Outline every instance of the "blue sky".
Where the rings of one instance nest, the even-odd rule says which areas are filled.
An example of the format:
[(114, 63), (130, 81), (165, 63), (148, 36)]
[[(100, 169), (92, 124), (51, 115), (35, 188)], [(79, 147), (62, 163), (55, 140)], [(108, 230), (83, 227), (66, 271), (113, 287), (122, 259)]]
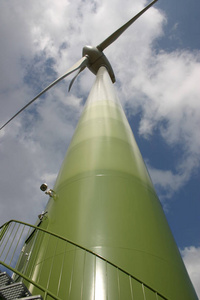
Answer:
[[(199, 279), (200, 275), (200, 132), (200, 88), (199, 84), (200, 72), (200, 23), (199, 18), (200, 4), (199, 0), (184, 0), (180, 3), (169, 0), (160, 0), (117, 40), (105, 53), (113, 67), (117, 81), (115, 85), (120, 100), (123, 106), (165, 212), (167, 218), (191, 278), (199, 295), (200, 291)], [(69, 1), (37, 0), (30, 2), (23, 0), (2, 0), (0, 15), (0, 66), (1, 70), (0, 81), (0, 99), (1, 103), (0, 118), (1, 125), (5, 122), (16, 112), (47, 85), (61, 75), (81, 57), (82, 47), (87, 44), (97, 45), (115, 30), (145, 6), (149, 2), (138, 0), (103, 0)], [(43, 209), (48, 199), (40, 192), (39, 187), (42, 182), (46, 182), (52, 187), (94, 79), (94, 75), (85, 69), (75, 83), (69, 95), (67, 91), (70, 78), (64, 81), (50, 91), (0, 132), (0, 185), (1, 191), (0, 214), (1, 224), (12, 218), (34, 223), (38, 215)]]
[[(193, 1), (185, 0), (180, 3), (169, 0), (166, 1), (161, 1), (156, 5), (161, 8), (166, 12), (168, 22), (165, 31), (167, 35), (162, 40), (163, 44), (160, 44), (166, 49), (173, 50), (177, 48), (183, 48), (192, 50), (199, 49), (200, 44), (199, 37), (199, 15), (198, 13), (200, 8), (200, 4), (198, 0), (191, 0)], [(173, 35), (173, 39), (170, 40), (171, 34), (176, 28), (176, 34)]]

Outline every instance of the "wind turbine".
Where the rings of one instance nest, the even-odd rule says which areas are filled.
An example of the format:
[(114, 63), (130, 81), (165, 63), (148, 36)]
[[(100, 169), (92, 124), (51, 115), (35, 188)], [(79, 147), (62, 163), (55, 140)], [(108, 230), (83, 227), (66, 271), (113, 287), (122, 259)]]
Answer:
[[(62, 76), (56, 80), (35, 97), (0, 128), (2, 129), (20, 113), (48, 90), (71, 73), (77, 72), (70, 84), (69, 90), (78, 75), (87, 67), (96, 75), (96, 79), (75, 132), (53, 189), (49, 190), (45, 183), (40, 188), (49, 195), (49, 201), (44, 212), (39, 215), (39, 220), (26, 239), (19, 259), (15, 269), (9, 268), (15, 272), (15, 282), (24, 277), (26, 286), (32, 294), (42, 294), (44, 298), (62, 299), (184, 299), (197, 299), (197, 298), (168, 225), (160, 203), (158, 199), (131, 130), (125, 115), (116, 95), (112, 84), (115, 80), (115, 76), (111, 66), (103, 51), (107, 47), (113, 43), (123, 32), (158, 0), (155, 0), (96, 47), (87, 46), (83, 47), (83, 57)], [(6, 224), (1, 231), (3, 238), (10, 225)]]
[(88, 67), (90, 71), (96, 75), (100, 67), (105, 66), (109, 74), (113, 83), (115, 82), (115, 76), (110, 63), (109, 62), (103, 51), (104, 50), (120, 37), (121, 34), (132, 24), (146, 11), (158, 0), (154, 0), (147, 6), (131, 19), (126, 23), (107, 38), (101, 43), (95, 47), (91, 46), (85, 46), (82, 51), (82, 58), (78, 61), (65, 73), (53, 82), (43, 90), (37, 95), (14, 115), (4, 124), (0, 127), (0, 131), (2, 129), (18, 115), (36, 100), (42, 95), (59, 82), (69, 75), (76, 71), (78, 71), (76, 75), (72, 80), (69, 86), (69, 91), (71, 88), (73, 83), (79, 74), (87, 67)]

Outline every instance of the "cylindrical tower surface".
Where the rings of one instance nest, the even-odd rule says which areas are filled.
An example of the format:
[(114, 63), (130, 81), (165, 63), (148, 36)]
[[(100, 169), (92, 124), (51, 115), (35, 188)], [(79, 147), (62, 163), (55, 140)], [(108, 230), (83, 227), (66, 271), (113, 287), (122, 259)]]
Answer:
[[(122, 108), (118, 100), (106, 69), (102, 66), (98, 73), (66, 155), (54, 187), (56, 198), (51, 198), (46, 208), (47, 218), (42, 222), (41, 227), (73, 241), (78, 244), (102, 256), (108, 262), (102, 261), (95, 257), (89, 258), (89, 253), (83, 254), (81, 249), (77, 250), (72, 247), (65, 248), (61, 246), (52, 251), (55, 243), (41, 238), (34, 253), (34, 246), (31, 254), (34, 258), (27, 269), (28, 275), (41, 284), (45, 284), (62, 299), (156, 299), (190, 300), (197, 298), (168, 225), (160, 203), (158, 199), (129, 125)], [(54, 276), (54, 280), (48, 277), (49, 269)], [(118, 266), (120, 270), (109, 264), (109, 262)], [(56, 255), (56, 263), (52, 262)], [(68, 254), (63, 257), (63, 252)]]

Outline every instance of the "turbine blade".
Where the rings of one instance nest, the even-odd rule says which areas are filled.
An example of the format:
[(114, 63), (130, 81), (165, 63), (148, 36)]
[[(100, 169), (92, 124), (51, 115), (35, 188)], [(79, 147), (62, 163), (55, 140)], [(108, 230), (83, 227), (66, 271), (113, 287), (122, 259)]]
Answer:
[(97, 46), (97, 48), (101, 51), (102, 51), (111, 44), (133, 23), (147, 10), (156, 2), (159, 0), (154, 0), (142, 10), (126, 23), (112, 34), (110, 36)]
[[(60, 77), (54, 81), (48, 86), (43, 90), (29, 102), (23, 107), (14, 115), (2, 126), (1, 125), (0, 130), (2, 129), (9, 123), (18, 115), (43, 94), (60, 81), (75, 71), (79, 69), (81, 69), (81, 71), (87, 66), (88, 62), (88, 58), (86, 57), (82, 57), (79, 61), (74, 64), (67, 72)], [(78, 75), (80, 73), (79, 71)]]
[(71, 81), (68, 89), (68, 91), (69, 93), (74, 82), (80, 73), (84, 70), (86, 66), (85, 66), (81, 68), (80, 68), (77, 73)]

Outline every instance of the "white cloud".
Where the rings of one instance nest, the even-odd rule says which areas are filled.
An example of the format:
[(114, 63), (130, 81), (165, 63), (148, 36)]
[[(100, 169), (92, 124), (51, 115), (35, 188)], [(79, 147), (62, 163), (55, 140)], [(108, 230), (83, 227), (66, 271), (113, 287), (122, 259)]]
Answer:
[(171, 197), (175, 191), (176, 191), (181, 187), (182, 187), (185, 182), (185, 178), (184, 174), (175, 174), (170, 170), (161, 170), (153, 168), (151, 166), (147, 166), (154, 184), (158, 189), (159, 197), (162, 201), (167, 199)]
[(200, 275), (200, 270), (199, 265), (200, 267), (200, 247), (196, 247), (192, 246), (191, 247), (187, 247), (180, 251), (187, 270), (192, 282), (198, 296), (200, 299), (200, 279), (199, 281)]
[(175, 167), (175, 172), (168, 170), (155, 170), (152, 165), (150, 170), (154, 183), (166, 189), (170, 188), (168, 196), (170, 196), (187, 182), (200, 164), (200, 101), (199, 103), (200, 88), (198, 81), (200, 74), (200, 52), (195, 51), (194, 53), (183, 50), (179, 50), (169, 53), (162, 51), (156, 55), (152, 52), (151, 58), (146, 59), (146, 65), (142, 62), (137, 74), (129, 84), (129, 90), (134, 90), (136, 102), (132, 103), (128, 102), (128, 107), (132, 108), (133, 112), (139, 110), (142, 116), (140, 121), (139, 134), (150, 141), (155, 130), (160, 136), (171, 149), (179, 145), (179, 155)]

